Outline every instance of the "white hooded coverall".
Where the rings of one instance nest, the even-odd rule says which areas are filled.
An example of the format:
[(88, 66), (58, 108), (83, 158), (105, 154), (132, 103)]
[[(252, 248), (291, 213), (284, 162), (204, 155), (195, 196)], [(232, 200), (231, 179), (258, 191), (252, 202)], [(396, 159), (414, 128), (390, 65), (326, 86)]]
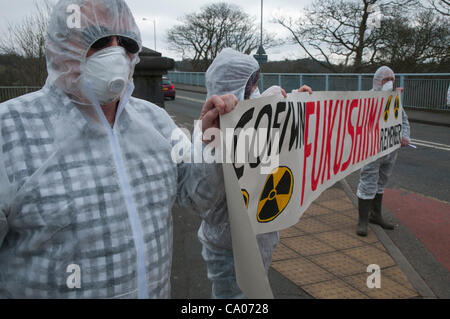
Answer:
[[(203, 245), (202, 255), (207, 265), (208, 277), (212, 282), (212, 298), (240, 298), (244, 297), (236, 282), (231, 235), (226, 199), (225, 195), (220, 197), (214, 208), (205, 213), (206, 218), (202, 221), (198, 234), (199, 238)], [(240, 100), (244, 100), (246, 84), (253, 73), (259, 70), (259, 64), (253, 57), (243, 54), (227, 47), (219, 53), (209, 68), (206, 73), (206, 84), (208, 96), (216, 95), (233, 94)], [(257, 240), (266, 272), (270, 266), (273, 252), (279, 241), (279, 231), (257, 235)], [(281, 88), (273, 87), (267, 90), (281, 95)]]
[[(171, 158), (172, 145), (181, 141), (172, 141), (171, 134), (177, 127), (166, 112), (152, 103), (131, 97), (133, 90), (132, 73), (126, 89), (121, 96), (113, 128), (108, 122), (95, 98), (91, 98), (79, 79), (90, 46), (99, 39), (113, 35), (129, 37), (142, 47), (140, 33), (128, 7), (123, 0), (61, 0), (55, 6), (50, 20), (46, 42), (48, 77), (46, 85), (39, 91), (0, 104), (0, 298), (170, 298), (170, 280), (172, 257), (172, 208), (176, 200), (181, 206), (198, 212), (206, 210), (216, 202), (218, 194), (224, 192), (223, 177), (220, 165), (176, 163)], [(75, 5), (80, 7), (80, 28), (68, 25), (68, 8)], [(135, 53), (131, 61), (132, 71), (140, 59)], [(192, 144), (187, 138), (182, 143)]]
[[(360, 179), (357, 191), (357, 196), (361, 199), (368, 200), (374, 198), (376, 194), (383, 194), (385, 186), (387, 185), (389, 177), (392, 173), (398, 154), (398, 150), (397, 150), (363, 167), (360, 171)], [(389, 77), (395, 77), (394, 72), (388, 67), (382, 66), (375, 73), (373, 81), (373, 91), (382, 91), (382, 80)], [(402, 118), (402, 137), (409, 140), (410, 136), (410, 126), (406, 112), (403, 109)]]

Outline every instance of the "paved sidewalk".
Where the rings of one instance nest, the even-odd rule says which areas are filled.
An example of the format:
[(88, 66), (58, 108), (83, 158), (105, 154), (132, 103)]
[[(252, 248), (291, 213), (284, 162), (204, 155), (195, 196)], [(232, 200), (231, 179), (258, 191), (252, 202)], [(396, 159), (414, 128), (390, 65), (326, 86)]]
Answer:
[[(363, 298), (381, 298), (386, 299), (409, 298), (418, 298), (422, 297), (413, 286), (404, 272), (388, 252), (374, 231), (369, 227), (368, 237), (357, 236), (355, 232), (358, 219), (358, 212), (348, 195), (337, 184), (323, 193), (310, 207), (295, 226), (281, 232), (281, 241), (274, 253), (272, 267), (289, 280), (314, 298), (342, 298), (346, 299)], [(372, 274), (367, 272), (367, 266), (376, 263), (381, 269), (381, 288), (367, 288), (367, 278)]]
[(406, 112), (410, 121), (424, 124), (444, 126), (450, 127), (450, 111), (429, 111), (421, 110), (406, 108)]
[(207, 92), (206, 88), (201, 86), (194, 86), (182, 84), (174, 83), (174, 86), (175, 84), (177, 90), (187, 91), (192, 92), (198, 93), (202, 93), (206, 94)]

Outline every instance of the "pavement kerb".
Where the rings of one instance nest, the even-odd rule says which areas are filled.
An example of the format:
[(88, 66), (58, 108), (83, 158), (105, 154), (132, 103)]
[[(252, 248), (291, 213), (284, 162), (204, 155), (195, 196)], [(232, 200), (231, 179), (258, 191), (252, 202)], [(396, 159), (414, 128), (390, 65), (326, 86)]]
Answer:
[(202, 93), (206, 94), (207, 92), (206, 88), (204, 87), (198, 86), (188, 86), (180, 84), (175, 84), (177, 85), (176, 88), (178, 90), (197, 93)]
[(409, 122), (413, 122), (422, 124), (438, 126), (450, 127), (450, 123), (443, 123), (434, 121), (420, 120), (422, 119), (409, 118)]
[[(383, 229), (383, 228), (377, 225), (369, 224), (370, 229), (373, 231), (385, 247), (388, 252), (397, 264), (402, 270), (405, 274), (410, 282), (420, 295), (425, 299), (436, 299), (436, 296), (421, 277), (412, 266), (399, 249), (390, 238)], [(355, 207), (358, 208), (358, 201), (357, 197), (353, 192), (345, 179), (339, 181), (342, 188), (352, 202)], [(388, 211), (386, 207), (383, 206), (383, 210)]]
[(413, 108), (409, 107), (405, 107), (405, 110), (408, 116), (409, 121), (423, 124), (439, 126), (450, 127), (450, 110), (430, 110)]

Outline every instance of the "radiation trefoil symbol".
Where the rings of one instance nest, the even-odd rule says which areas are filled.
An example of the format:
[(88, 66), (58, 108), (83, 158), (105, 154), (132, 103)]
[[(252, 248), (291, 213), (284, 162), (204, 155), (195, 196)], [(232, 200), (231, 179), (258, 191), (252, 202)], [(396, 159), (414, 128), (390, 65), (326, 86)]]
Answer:
[(400, 102), (400, 98), (399, 95), (397, 95), (394, 103), (394, 113), (395, 119), (397, 119), (399, 115)]
[(268, 177), (265, 183), (258, 205), (257, 220), (261, 223), (267, 223), (272, 221), (280, 215), (287, 206), (291, 198), (294, 184), (292, 172), (288, 167), (281, 167), (274, 170)]
[(241, 191), (243, 195), (245, 206), (247, 208), (248, 208), (249, 202), (249, 196), (248, 192), (244, 189), (241, 190)]
[(392, 99), (392, 96), (390, 96), (387, 101), (385, 108), (383, 117), (385, 122), (387, 122), (389, 118), (390, 107)]

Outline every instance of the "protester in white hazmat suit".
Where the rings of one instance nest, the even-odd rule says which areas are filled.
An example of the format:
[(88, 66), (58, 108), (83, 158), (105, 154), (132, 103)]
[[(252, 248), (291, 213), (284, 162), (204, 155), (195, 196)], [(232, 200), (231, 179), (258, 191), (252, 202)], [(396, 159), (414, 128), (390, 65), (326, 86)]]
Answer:
[[(198, 231), (198, 237), (203, 246), (202, 254), (207, 266), (207, 276), (212, 282), (212, 298), (219, 299), (230, 299), (245, 298), (237, 283), (233, 257), (231, 233), (227, 209), (226, 196), (221, 196), (215, 207), (208, 211)], [(260, 65), (253, 57), (243, 54), (227, 47), (220, 52), (206, 72), (206, 85), (208, 97), (214, 94), (234, 94), (240, 101), (264, 96), (275, 95), (286, 96), (286, 92), (278, 86), (273, 86), (260, 95), (258, 87)], [(258, 244), (266, 272), (270, 266), (273, 252), (279, 241), (279, 231), (257, 235)], [(298, 90), (302, 92), (306, 91), (313, 93), (307, 85)]]
[[(0, 298), (170, 298), (170, 279), (172, 255), (172, 207), (177, 199), (181, 206), (199, 212), (210, 208), (224, 190), (221, 165), (176, 163), (170, 158), (174, 142), (191, 144), (190, 140), (172, 141), (171, 134), (177, 127), (165, 111), (151, 103), (131, 97), (134, 88), (132, 78), (141, 45), (140, 33), (124, 0), (61, 0), (55, 6), (50, 19), (46, 41), (48, 76), (45, 86), (39, 91), (2, 103), (0, 109)], [(230, 95), (208, 99), (203, 110), (203, 126), (205, 130), (218, 120), (219, 113), (230, 112), (237, 103), (236, 97)], [(80, 8), (78, 16), (74, 6)]]
[[(383, 219), (382, 214), (382, 199), (385, 187), (392, 172), (399, 152), (395, 151), (363, 167), (360, 172), (360, 179), (357, 192), (359, 211), (359, 220), (356, 233), (360, 236), (366, 236), (367, 232), (368, 222), (374, 223), (379, 225), (385, 229), (394, 229), (394, 226)], [(373, 91), (394, 91), (395, 76), (393, 71), (388, 66), (382, 66), (376, 71), (373, 81)], [(402, 118), (402, 137), (401, 146), (404, 147), (410, 143), (410, 127), (407, 115), (403, 109)], [(403, 91), (403, 88), (396, 88), (400, 91)]]

